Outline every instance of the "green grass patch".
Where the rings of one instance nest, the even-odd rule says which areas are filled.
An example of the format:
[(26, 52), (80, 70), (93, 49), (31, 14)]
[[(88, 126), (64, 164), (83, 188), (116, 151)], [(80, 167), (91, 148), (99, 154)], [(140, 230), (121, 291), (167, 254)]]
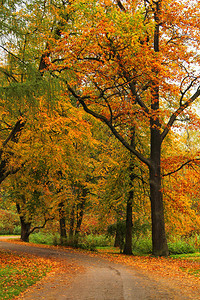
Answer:
[(184, 260), (187, 265), (184, 267), (180, 267), (181, 270), (186, 271), (186, 272), (199, 278), (200, 278), (200, 253), (198, 252), (196, 253), (178, 254), (174, 255), (170, 255), (170, 257), (179, 260)]
[(188, 260), (192, 261), (190, 260), (196, 261), (200, 261), (200, 253), (189, 253), (185, 254), (182, 254), (170, 255), (170, 257), (178, 259), (184, 259)]
[(200, 269), (196, 270), (198, 269), (191, 269), (190, 268), (189, 273), (197, 277), (200, 277)]
[(28, 287), (32, 285), (46, 275), (46, 274), (51, 268), (49, 260), (35, 257), (36, 256), (24, 255), (18, 255), (1, 251), (0, 254), (0, 299), (11, 299), (16, 296), (17, 296), (22, 292)]

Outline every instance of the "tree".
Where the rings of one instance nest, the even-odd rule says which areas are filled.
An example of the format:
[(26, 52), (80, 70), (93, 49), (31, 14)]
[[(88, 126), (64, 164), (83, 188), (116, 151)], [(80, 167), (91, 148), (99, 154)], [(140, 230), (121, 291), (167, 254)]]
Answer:
[[(63, 9), (56, 11), (62, 25), (59, 39), (49, 40), (51, 59), (46, 56), (46, 62), (52, 75), (59, 77), (66, 85), (69, 92), (82, 106), (85, 111), (106, 124), (117, 139), (148, 168), (151, 206), (153, 254), (157, 256), (168, 256), (168, 250), (165, 229), (161, 175), (161, 155), (163, 142), (171, 129), (176, 126), (177, 117), (182, 115), (197, 99), (200, 94), (198, 66), (199, 68), (198, 48), (200, 43), (198, 13), (199, 15), (199, 3), (173, 1), (153, 0), (118, 2), (106, 1), (91, 1), (86, 4), (81, 1), (75, 1)], [(125, 128), (134, 127), (138, 141), (145, 138), (149, 147), (148, 151), (144, 151), (139, 141), (135, 148), (131, 144), (131, 139)], [(66, 16), (73, 15), (73, 21), (68, 21)]]
[[(16, 149), (20, 141), (20, 136), (26, 125), (28, 119), (34, 118), (37, 108), (39, 96), (45, 94), (50, 99), (47, 95), (52, 93), (51, 85), (42, 77), (42, 69), (46, 67), (42, 62), (41, 48), (43, 50), (43, 42), (38, 34), (39, 29), (36, 23), (34, 28), (29, 25), (34, 16), (37, 16), (37, 20), (41, 20), (42, 11), (45, 11), (45, 6), (40, 5), (37, 7), (38, 11), (36, 15), (34, 10), (32, 9), (36, 3), (31, 4), (25, 1), (18, 0), (16, 1), (3, 1), (0, 10), (1, 23), (0, 28), (0, 49), (2, 58), (0, 64), (0, 97), (1, 101), (0, 106), (0, 139), (1, 143), (0, 150), (0, 184), (10, 175), (17, 172), (23, 165), (18, 164), (12, 165), (12, 161), (15, 159)], [(21, 7), (28, 14), (21, 14)], [(18, 154), (16, 162), (20, 155)]]

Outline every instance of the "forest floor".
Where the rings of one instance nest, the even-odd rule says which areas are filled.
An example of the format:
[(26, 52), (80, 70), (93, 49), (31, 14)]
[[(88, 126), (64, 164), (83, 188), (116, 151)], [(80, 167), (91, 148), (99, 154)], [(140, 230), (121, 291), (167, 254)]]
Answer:
[[(10, 241), (1, 239), (0, 244), (0, 250), (16, 253), (23, 255), (33, 255), (37, 257), (49, 258), (52, 262), (52, 271), (43, 279), (28, 289), (16, 299), (22, 300), (35, 300), (39, 299), (52, 300), (143, 300), (165, 299), (168, 300), (172, 299), (183, 300), (189, 299), (200, 300), (200, 278), (194, 275), (199, 273), (200, 263), (196, 262), (166, 258), (156, 258), (149, 256), (140, 257), (138, 256), (130, 256), (108, 253), (93, 253), (86, 251), (60, 247), (39, 245), (23, 243), (19, 241)], [(57, 262), (56, 268), (55, 261)]]

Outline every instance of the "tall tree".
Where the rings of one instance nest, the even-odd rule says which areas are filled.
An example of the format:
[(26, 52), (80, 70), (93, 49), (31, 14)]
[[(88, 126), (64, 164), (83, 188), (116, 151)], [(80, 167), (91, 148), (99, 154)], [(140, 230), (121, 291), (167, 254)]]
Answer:
[[(152, 230), (153, 254), (157, 256), (168, 255), (168, 250), (165, 229), (162, 186), (161, 181), (161, 152), (163, 142), (171, 129), (176, 125), (177, 117), (182, 115), (185, 110), (194, 103), (200, 95), (199, 78), (199, 65), (198, 50), (200, 42), (199, 36), (199, 1), (192, 3), (188, 1), (181, 2), (177, 1), (151, 0), (118, 2), (90, 0), (87, 4), (83, 1), (78, 0), (71, 3), (62, 12), (58, 10), (57, 15), (62, 25), (60, 38), (49, 41), (52, 59), (46, 59), (51, 74), (59, 77), (66, 85), (69, 92), (82, 106), (85, 111), (106, 124), (117, 139), (149, 169), (149, 179), (151, 208)], [(139, 139), (145, 139), (149, 148), (147, 152), (140, 145), (133, 147), (126, 129), (133, 126)], [(73, 21), (68, 22), (65, 17), (73, 14)]]

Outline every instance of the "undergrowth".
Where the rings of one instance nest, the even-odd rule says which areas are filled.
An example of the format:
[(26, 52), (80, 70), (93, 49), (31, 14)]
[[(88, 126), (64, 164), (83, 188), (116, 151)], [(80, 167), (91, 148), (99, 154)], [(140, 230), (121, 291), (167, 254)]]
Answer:
[[(64, 244), (68, 246), (85, 249), (93, 251), (97, 248), (102, 247), (106, 247), (113, 246), (114, 240), (106, 235), (95, 235), (89, 234), (91, 235), (80, 236), (73, 240), (66, 240)], [(200, 252), (200, 239), (198, 235), (186, 238), (176, 237), (171, 237), (168, 242), (168, 244), (170, 255), (191, 253)], [(60, 239), (58, 233), (54, 234), (40, 232), (30, 235), (30, 242), (42, 244), (55, 245), (60, 245)], [(143, 237), (137, 239), (133, 239), (133, 253), (139, 255), (148, 254), (152, 254), (152, 245), (151, 236)]]

